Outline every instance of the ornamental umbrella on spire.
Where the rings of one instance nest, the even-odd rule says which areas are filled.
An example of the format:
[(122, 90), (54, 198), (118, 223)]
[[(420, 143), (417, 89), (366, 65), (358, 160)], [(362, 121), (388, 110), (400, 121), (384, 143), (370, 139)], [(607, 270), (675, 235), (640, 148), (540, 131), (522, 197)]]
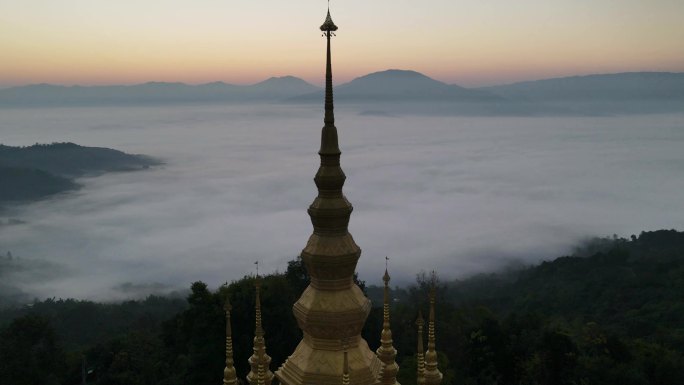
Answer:
[(327, 15), (325, 22), (320, 27), (321, 31), (328, 32), (333, 32), (337, 30), (338, 28), (334, 23), (331, 17), (329, 9)]

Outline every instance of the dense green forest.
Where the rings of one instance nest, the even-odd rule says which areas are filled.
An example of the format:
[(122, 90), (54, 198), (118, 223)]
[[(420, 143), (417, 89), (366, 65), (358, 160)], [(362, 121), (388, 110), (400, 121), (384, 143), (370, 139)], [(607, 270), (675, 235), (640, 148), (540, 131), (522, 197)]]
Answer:
[(141, 155), (133, 155), (106, 148), (80, 146), (73, 143), (54, 143), (50, 144), (39, 144), (23, 147), (13, 147), (0, 144), (0, 203), (14, 201), (32, 201), (62, 192), (72, 190), (78, 187), (72, 178), (87, 175), (96, 175), (104, 172), (137, 170), (151, 166), (161, 164), (157, 160)]
[[(438, 284), (437, 342), (444, 385), (527, 384), (663, 384), (684, 384), (684, 232), (662, 230), (627, 238), (595, 239), (573, 254), (516, 271)], [(225, 317), (221, 306), (228, 296), (233, 306), (233, 329), (237, 374), (244, 378), (248, 370), (247, 359), (251, 353), (254, 324), (254, 277), (246, 277), (212, 291), (202, 282), (194, 282), (186, 299), (151, 297), (144, 301), (131, 301), (118, 304), (101, 304), (85, 301), (52, 299), (0, 311), (0, 384), (81, 384), (81, 366), (85, 362), (88, 384), (220, 384), (224, 362)], [(273, 357), (272, 371), (279, 366), (294, 348), (301, 336), (290, 308), (309, 280), (300, 260), (292, 260), (286, 272), (263, 277), (262, 294), (263, 319), (268, 353)], [(416, 285), (392, 290), (392, 328), (400, 366), (399, 381), (404, 385), (415, 385), (416, 315), (420, 306), (426, 311), (428, 280), (419, 273)], [(378, 348), (382, 314), (380, 308), (374, 307), (362, 333), (373, 350)], [(380, 289), (359, 283), (372, 298)]]

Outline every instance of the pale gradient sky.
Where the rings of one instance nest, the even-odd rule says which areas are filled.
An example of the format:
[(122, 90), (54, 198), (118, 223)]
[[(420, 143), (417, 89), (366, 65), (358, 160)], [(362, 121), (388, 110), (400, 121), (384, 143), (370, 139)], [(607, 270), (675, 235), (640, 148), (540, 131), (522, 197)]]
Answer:
[[(445, 82), (474, 86), (578, 74), (636, 71), (684, 71), (684, 1), (680, 0), (435, 0), (423, 1), (391, 0), (333, 0), (331, 6), (333, 18), (340, 29), (334, 43), (334, 71), (337, 84), (371, 72), (392, 68), (413, 69)], [(46, 82), (58, 84), (126, 84), (157, 81), (253, 83), (272, 76), (295, 75), (318, 85), (322, 81), (324, 40), (318, 31), (326, 10), (326, 0), (221, 0), (0, 0), (0, 87)]]

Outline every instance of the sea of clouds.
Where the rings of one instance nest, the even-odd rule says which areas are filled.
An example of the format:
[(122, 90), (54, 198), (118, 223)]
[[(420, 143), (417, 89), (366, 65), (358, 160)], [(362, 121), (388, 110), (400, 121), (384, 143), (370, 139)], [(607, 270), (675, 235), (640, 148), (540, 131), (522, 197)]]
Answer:
[[(1, 109), (0, 114), (0, 142), (9, 146), (66, 141), (149, 155), (163, 160), (165, 165), (137, 172), (115, 173), (80, 179), (83, 189), (44, 201), (15, 207), (0, 215), (0, 220), (19, 219), (25, 223), (0, 226), (0, 255), (9, 250), (21, 259), (46, 261), (52, 274), (25, 275), (13, 283), (31, 295), (101, 299), (124, 298), (149, 291), (182, 289), (199, 279), (215, 286), (254, 273), (254, 261), (259, 261), (261, 272), (285, 271), (287, 262), (299, 254), (312, 230), (306, 209), (317, 193), (312, 179), (318, 167), (318, 149), (322, 119), (321, 106), (237, 106), (201, 105), (191, 106)], [(343, 166), (348, 178), (344, 191), (354, 207), (349, 229), (363, 251), (358, 267), (361, 279), (378, 284), (384, 270), (385, 256), (389, 256), (393, 284), (409, 284), (420, 270), (437, 270), (444, 280), (498, 270), (515, 263), (533, 263), (567, 254), (586, 237), (617, 234), (623, 236), (663, 228), (684, 228), (684, 114), (614, 117), (487, 117), (369, 116), (344, 108), (336, 110)]]

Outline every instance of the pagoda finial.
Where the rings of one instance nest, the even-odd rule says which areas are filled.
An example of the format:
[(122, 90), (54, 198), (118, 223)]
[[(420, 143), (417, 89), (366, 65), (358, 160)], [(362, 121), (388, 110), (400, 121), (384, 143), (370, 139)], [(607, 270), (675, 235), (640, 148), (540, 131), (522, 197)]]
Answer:
[(328, 1), (328, 7), (327, 14), (326, 18), (324, 22), (320, 27), (321, 31), (328, 33), (336, 31), (338, 28), (334, 23), (332, 20), (330, 13), (330, 4), (329, 0)]
[(377, 351), (378, 357), (383, 364), (380, 374), (379, 383), (382, 385), (400, 385), (397, 381), (396, 377), (399, 367), (395, 360), (397, 352), (393, 345), (392, 333), (390, 326), (390, 300), (389, 287), (390, 277), (387, 268), (388, 257), (385, 257), (386, 265), (385, 273), (383, 277), (384, 285), (383, 325), (381, 336), (381, 345)]
[(269, 368), (271, 357), (267, 355), (264, 335), (264, 331), (262, 327), (262, 319), (260, 299), (261, 278), (257, 275), (255, 281), (256, 296), (255, 303), (255, 334), (253, 348), (253, 354), (249, 359), (251, 369), (247, 376), (247, 381), (252, 385), (270, 385), (273, 378), (273, 374)]
[(231, 320), (231, 313), (232, 307), (230, 303), (227, 297), (224, 306), (226, 317), (226, 359), (225, 363), (223, 385), (237, 385), (238, 383), (236, 373), (234, 366), (233, 353), (232, 335)]
[(428, 347), (425, 358), (425, 381), (426, 385), (438, 385), (441, 383), (443, 376), (438, 367), (438, 359), (436, 350), (435, 323), (435, 307), (436, 287), (437, 277), (434, 270), (431, 275), (431, 285), (429, 298), (430, 300), (430, 308), (428, 328)]
[(422, 316), (422, 312), (423, 311), (419, 310), (418, 317), (416, 323), (418, 330), (417, 335), (418, 333), (417, 353), (416, 357), (417, 367), (417, 385), (426, 385), (425, 372), (425, 359), (423, 351), (424, 348), (423, 343), (423, 331), (424, 321)]

